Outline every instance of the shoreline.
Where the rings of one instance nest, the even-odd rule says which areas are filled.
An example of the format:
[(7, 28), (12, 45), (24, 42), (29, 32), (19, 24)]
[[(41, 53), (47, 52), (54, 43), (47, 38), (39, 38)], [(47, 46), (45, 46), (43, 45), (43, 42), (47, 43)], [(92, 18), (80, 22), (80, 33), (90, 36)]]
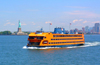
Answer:
[[(29, 36), (27, 35), (14, 35), (10, 34), (12, 35), (6, 35), (9, 36)], [(100, 34), (83, 34), (86, 35), (100, 35)], [(1, 36), (2, 36), (4, 35), (0, 35)]]

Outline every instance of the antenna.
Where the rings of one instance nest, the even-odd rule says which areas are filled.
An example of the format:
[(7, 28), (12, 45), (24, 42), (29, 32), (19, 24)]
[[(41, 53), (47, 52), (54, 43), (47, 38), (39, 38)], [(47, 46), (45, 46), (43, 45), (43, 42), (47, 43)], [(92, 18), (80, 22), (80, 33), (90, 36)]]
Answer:
[(70, 35), (71, 24), (70, 22), (69, 27), (69, 33)]

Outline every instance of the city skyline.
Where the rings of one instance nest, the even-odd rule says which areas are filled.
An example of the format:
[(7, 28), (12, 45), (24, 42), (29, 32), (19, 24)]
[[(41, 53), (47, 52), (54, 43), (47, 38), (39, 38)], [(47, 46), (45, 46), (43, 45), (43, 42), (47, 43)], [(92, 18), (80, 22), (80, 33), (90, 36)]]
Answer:
[(74, 28), (82, 29), (82, 27), (89, 26), (89, 27), (93, 27), (95, 23), (100, 23), (100, 9), (99, 4), (100, 6), (99, 2), (100, 2), (99, 0), (94, 1), (96, 0), (86, 0), (82, 1), (78, 0), (71, 1), (61, 0), (57, 0), (53, 1), (53, 0), (48, 1), (44, 0), (40, 1), (30, 0), (26, 1), (28, 0), (17, 0), (11, 1), (11, 0), (9, 1), (0, 1), (0, 10), (1, 8), (0, 12), (1, 16), (0, 14), (0, 31), (10, 30), (11, 31), (16, 31), (18, 27), (18, 21), (20, 20), (23, 32), (24, 31), (33, 31), (40, 30), (40, 28), (43, 28), (44, 31), (49, 31), (49, 23), (52, 23), (51, 27), (50, 25), (50, 30), (53, 31), (55, 27), (63, 27), (67, 30), (69, 30), (69, 26), (71, 22), (71, 29), (76, 29)]

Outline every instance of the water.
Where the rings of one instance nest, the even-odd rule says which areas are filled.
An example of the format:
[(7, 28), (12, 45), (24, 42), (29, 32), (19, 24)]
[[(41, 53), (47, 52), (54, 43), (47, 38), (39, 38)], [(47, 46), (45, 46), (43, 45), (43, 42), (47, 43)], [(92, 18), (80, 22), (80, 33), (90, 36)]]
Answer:
[(28, 36), (0, 36), (0, 65), (99, 65), (100, 63), (100, 35), (85, 35), (85, 45), (81, 46), (65, 47), (66, 48), (55, 47), (51, 48), (53, 47), (49, 47), (39, 48), (35, 47), (27, 48), (25, 45), (27, 44), (27, 40)]

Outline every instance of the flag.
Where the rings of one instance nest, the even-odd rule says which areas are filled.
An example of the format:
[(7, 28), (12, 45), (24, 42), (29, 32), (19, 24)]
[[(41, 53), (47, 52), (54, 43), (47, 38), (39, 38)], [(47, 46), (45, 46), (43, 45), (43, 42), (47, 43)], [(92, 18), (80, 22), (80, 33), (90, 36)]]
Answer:
[(52, 25), (52, 23), (49, 24)]
[(63, 28), (60, 29), (63, 31)]

